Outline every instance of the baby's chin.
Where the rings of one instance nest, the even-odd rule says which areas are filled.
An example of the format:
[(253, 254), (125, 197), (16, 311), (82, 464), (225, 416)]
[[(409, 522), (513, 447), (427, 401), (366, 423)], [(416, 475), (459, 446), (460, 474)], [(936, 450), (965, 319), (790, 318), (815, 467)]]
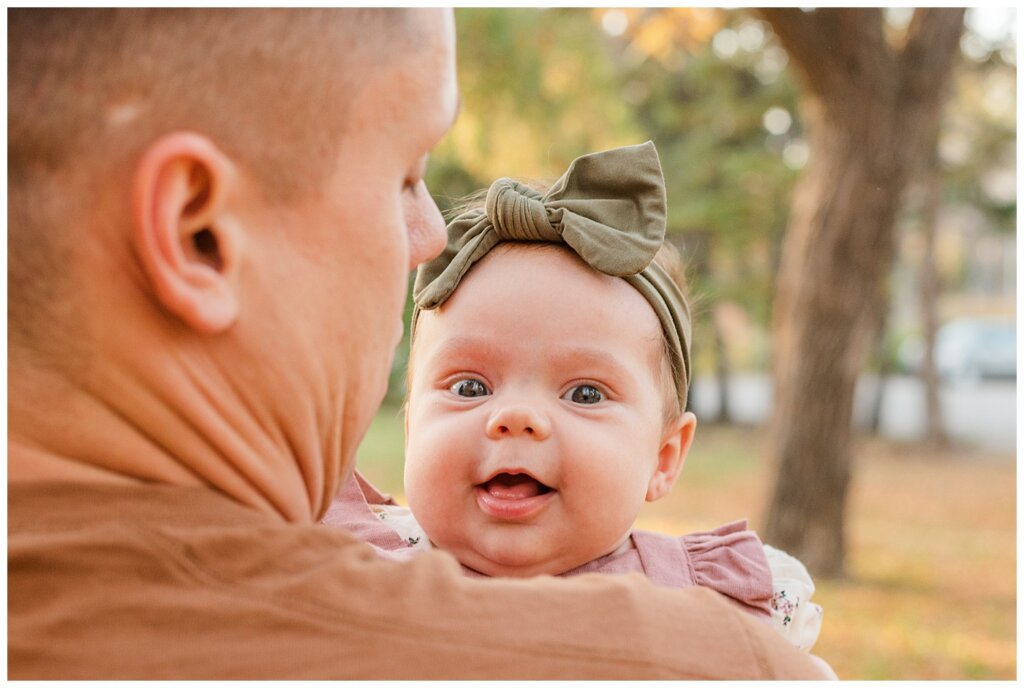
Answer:
[(537, 555), (536, 551), (515, 552), (505, 549), (494, 552), (484, 552), (474, 549), (453, 552), (463, 565), (487, 576), (498, 577), (526, 578), (541, 575), (560, 575), (573, 570), (593, 560), (615, 551), (628, 537), (628, 533), (612, 546), (594, 548), (589, 551), (568, 552), (561, 550), (547, 557)]
[(459, 560), (463, 565), (487, 576), (494, 577), (527, 578), (542, 575), (558, 575), (576, 567), (555, 561), (549, 561), (514, 563), (495, 562), (482, 557), (466, 557)]

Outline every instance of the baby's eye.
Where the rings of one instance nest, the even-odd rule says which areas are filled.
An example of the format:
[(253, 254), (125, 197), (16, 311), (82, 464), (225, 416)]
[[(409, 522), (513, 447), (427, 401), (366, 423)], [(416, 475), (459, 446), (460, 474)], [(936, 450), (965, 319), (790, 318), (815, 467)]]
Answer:
[(575, 403), (587, 405), (598, 403), (604, 399), (602, 392), (593, 385), (585, 384), (574, 386), (561, 397)]
[(484, 383), (476, 379), (464, 379), (453, 384), (449, 389), (454, 394), (458, 396), (470, 398), (484, 396), (490, 394), (490, 391)]

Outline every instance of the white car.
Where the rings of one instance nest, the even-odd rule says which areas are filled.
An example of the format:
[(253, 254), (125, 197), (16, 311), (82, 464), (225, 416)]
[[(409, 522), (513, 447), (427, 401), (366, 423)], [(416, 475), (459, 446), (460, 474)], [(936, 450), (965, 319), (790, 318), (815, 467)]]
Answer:
[[(1016, 380), (1016, 334), (1015, 321), (974, 318), (962, 318), (951, 321), (939, 328), (936, 338), (935, 355), (936, 368), (941, 379), (949, 381), (973, 381), (983, 379)], [(900, 350), (899, 359), (905, 368), (914, 372), (919, 371), (923, 355), (923, 342), (918, 338), (906, 343)]]

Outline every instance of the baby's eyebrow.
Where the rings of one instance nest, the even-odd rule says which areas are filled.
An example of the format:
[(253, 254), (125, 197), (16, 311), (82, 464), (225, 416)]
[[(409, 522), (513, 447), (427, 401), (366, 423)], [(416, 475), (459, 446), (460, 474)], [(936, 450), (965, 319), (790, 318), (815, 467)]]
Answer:
[[(569, 370), (578, 370), (582, 368), (591, 368), (603, 373), (618, 376), (625, 376), (628, 370), (612, 353), (604, 349), (590, 346), (569, 344), (563, 345), (544, 346), (543, 358), (554, 368)], [(500, 358), (507, 352), (503, 343), (492, 338), (467, 335), (449, 337), (428, 354), (434, 360), (446, 360), (456, 358)]]
[(616, 376), (626, 376), (628, 372), (626, 368), (617, 357), (605, 349), (583, 346), (557, 346), (550, 349), (546, 354), (546, 358), (551, 361), (552, 365), (568, 369), (593, 368), (605, 374), (610, 374)]
[(449, 358), (475, 356), (482, 356), (501, 355), (501, 345), (487, 338), (461, 335), (447, 338), (430, 353), (432, 358), (444, 360)]

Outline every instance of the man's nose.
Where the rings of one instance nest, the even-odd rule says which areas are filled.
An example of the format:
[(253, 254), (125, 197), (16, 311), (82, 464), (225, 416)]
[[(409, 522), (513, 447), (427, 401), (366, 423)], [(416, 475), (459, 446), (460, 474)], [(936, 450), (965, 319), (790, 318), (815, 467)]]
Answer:
[(496, 410), (488, 419), (486, 433), (490, 439), (499, 439), (511, 437), (530, 437), (536, 440), (543, 440), (550, 436), (551, 430), (551, 424), (546, 414), (535, 407), (522, 404), (504, 406)]
[(421, 180), (414, 193), (406, 199), (403, 210), (408, 234), (409, 250), (409, 271), (414, 270), (419, 265), (439, 255), (446, 243), (446, 230), (444, 221), (439, 209)]

